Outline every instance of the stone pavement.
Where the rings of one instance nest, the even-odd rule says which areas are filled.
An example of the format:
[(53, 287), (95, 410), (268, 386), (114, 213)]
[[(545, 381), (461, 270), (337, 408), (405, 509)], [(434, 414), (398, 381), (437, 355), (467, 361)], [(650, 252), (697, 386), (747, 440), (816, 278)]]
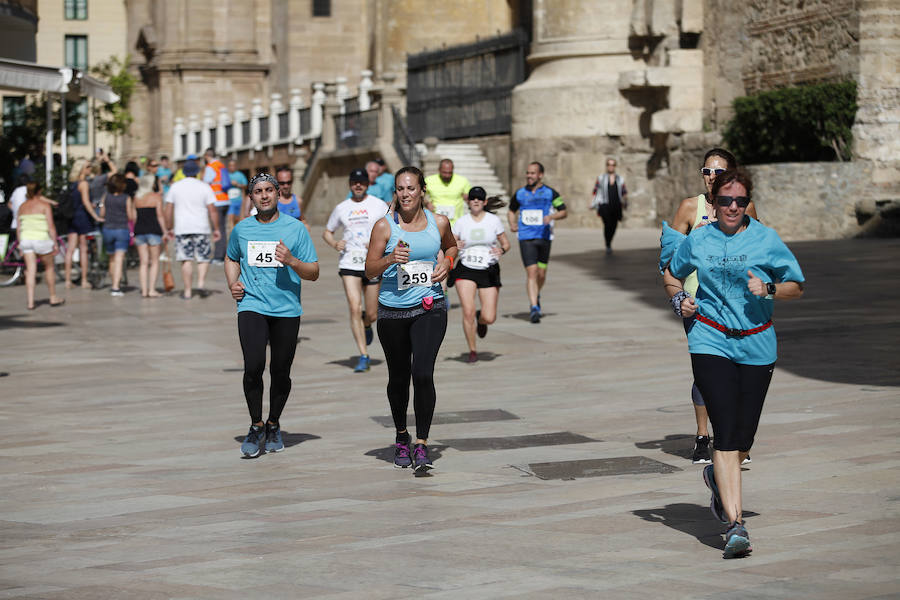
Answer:
[(134, 290), (119, 299), (100, 291), (69, 290), (65, 307), (24, 311), (24, 287), (0, 289), (0, 415), (4, 433), (0, 446), (0, 598), (397, 598), (733, 598), (894, 598), (900, 596), (897, 551), (900, 498), (900, 312), (900, 239), (792, 243), (808, 279), (806, 299), (775, 308), (781, 355), (745, 481), (745, 507), (755, 552), (748, 559), (723, 561), (721, 528), (712, 518), (699, 468), (688, 461), (693, 431), (689, 360), (680, 321), (668, 311), (654, 270), (656, 231), (621, 230), (615, 255), (605, 257), (598, 231), (559, 229), (543, 299), (547, 317), (539, 326), (527, 323), (523, 273), (516, 251), (504, 259), (500, 317), (480, 346), (482, 362), (467, 365), (458, 307), (453, 309), (436, 371), (439, 416), (432, 430), (435, 475), (424, 479), (391, 467), (385, 365), (376, 341), (372, 372), (353, 375), (353, 346), (333, 252), (320, 243), (321, 228), (313, 228), (323, 269), (319, 282), (304, 284), (305, 316), (293, 374), (294, 390), (282, 420), (289, 448), (277, 455), (242, 461), (237, 448), (249, 422), (241, 390), (241, 360), (233, 311), (218, 268), (211, 279), (217, 292), (205, 300), (141, 299)]

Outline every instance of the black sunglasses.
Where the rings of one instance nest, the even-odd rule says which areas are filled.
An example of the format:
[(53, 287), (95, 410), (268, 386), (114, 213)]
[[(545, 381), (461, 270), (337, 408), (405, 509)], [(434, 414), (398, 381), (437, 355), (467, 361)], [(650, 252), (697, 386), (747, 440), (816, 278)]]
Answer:
[(718, 175), (725, 172), (727, 169), (719, 168), (707, 168), (705, 167), (700, 169), (700, 171), (703, 176)]
[(715, 197), (718, 206), (723, 207), (729, 207), (732, 202), (736, 202), (739, 208), (746, 208), (750, 202), (750, 198), (746, 196), (740, 196), (736, 197), (720, 195)]
[(294, 180), (288, 180), (286, 181), (279, 181), (278, 184), (281, 185), (291, 185), (293, 181)]

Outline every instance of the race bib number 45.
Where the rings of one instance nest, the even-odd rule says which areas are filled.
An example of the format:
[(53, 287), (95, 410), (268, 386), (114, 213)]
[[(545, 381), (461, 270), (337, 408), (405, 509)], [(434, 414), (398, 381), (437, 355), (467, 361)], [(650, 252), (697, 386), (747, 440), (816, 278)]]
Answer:
[(278, 244), (278, 241), (247, 241), (247, 257), (249, 266), (262, 267), (281, 267), (284, 265), (275, 259), (275, 250)]
[(543, 211), (538, 209), (530, 209), (528, 210), (522, 210), (521, 215), (522, 222), (524, 225), (537, 226), (543, 225)]
[(433, 263), (421, 261), (414, 261), (403, 264), (398, 264), (397, 275), (397, 286), (398, 290), (405, 290), (411, 287), (430, 287), (432, 283), (431, 279), (434, 267)]

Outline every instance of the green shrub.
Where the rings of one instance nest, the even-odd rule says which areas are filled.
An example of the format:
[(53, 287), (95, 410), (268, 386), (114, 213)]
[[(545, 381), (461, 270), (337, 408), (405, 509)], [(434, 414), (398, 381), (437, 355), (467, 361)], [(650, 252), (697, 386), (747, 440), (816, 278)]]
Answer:
[(752, 164), (776, 162), (801, 162), (847, 160), (851, 159), (852, 127), (857, 109), (857, 89), (855, 81), (809, 85), (781, 89), (738, 98), (733, 101), (734, 118), (726, 125), (723, 135), (725, 144), (743, 164)]

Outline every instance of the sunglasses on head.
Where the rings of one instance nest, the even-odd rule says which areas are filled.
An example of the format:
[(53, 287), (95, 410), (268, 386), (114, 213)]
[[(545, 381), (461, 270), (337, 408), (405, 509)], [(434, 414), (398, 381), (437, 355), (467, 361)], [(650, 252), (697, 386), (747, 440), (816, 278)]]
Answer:
[(739, 208), (746, 208), (750, 202), (750, 198), (746, 196), (740, 196), (736, 197), (720, 195), (715, 197), (717, 205), (721, 207), (729, 207), (732, 202), (736, 202)]
[(700, 171), (703, 176), (718, 175), (725, 172), (727, 170), (723, 168), (709, 168), (705, 167), (700, 169)]

